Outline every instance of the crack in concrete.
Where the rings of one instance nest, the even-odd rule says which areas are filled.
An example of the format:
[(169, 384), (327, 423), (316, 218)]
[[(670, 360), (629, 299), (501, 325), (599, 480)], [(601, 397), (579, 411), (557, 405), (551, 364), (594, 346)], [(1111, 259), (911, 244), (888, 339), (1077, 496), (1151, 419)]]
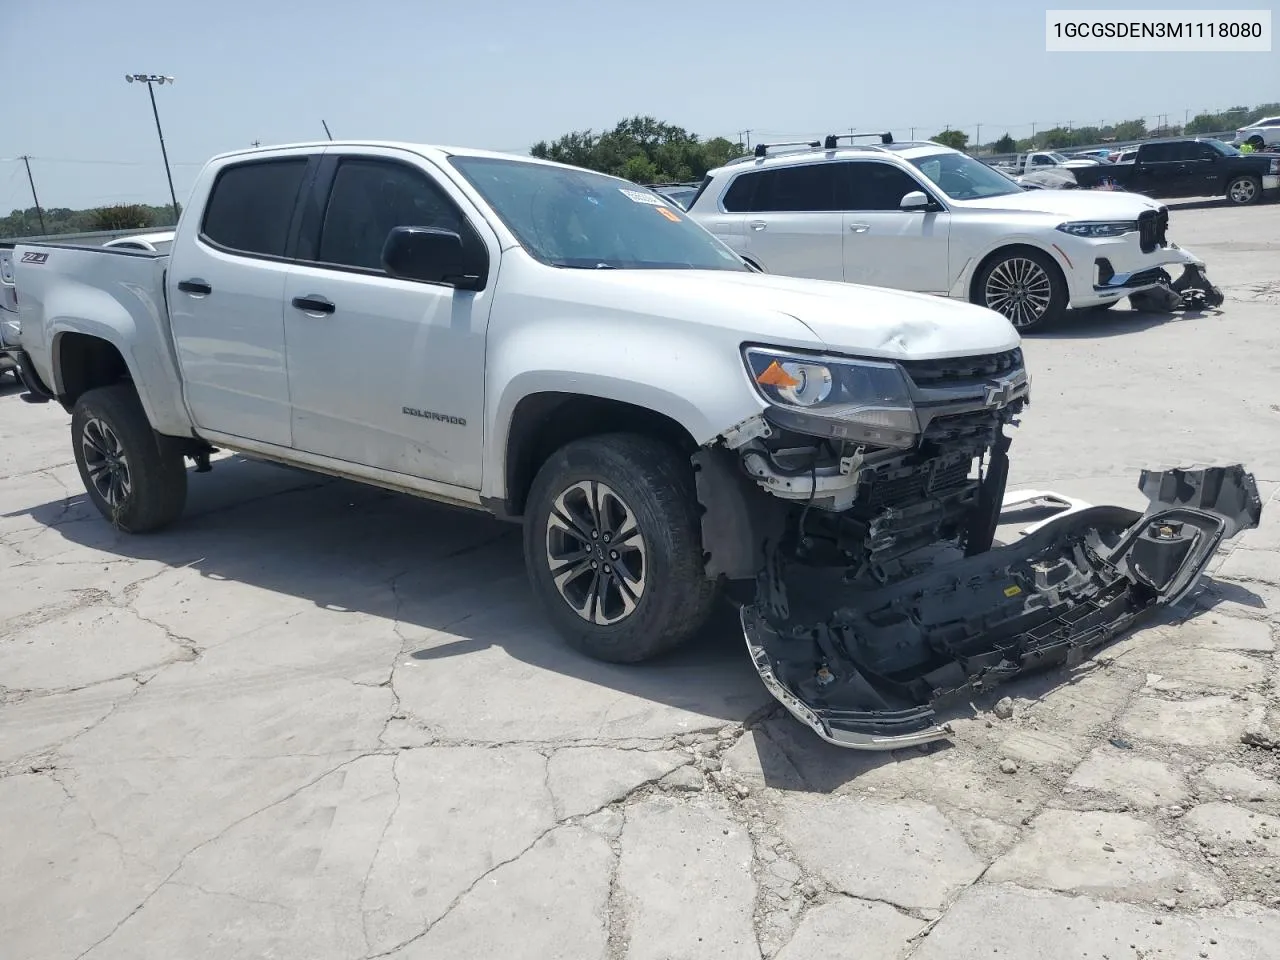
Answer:
[[(588, 811), (563, 817), (557, 817), (557, 801), (548, 781), (544, 776), (543, 786), (552, 805), (554, 822), (542, 831), (517, 853), (487, 868), (451, 900), (441, 913), (416, 934), (381, 952), (366, 955), (365, 960), (379, 960), (392, 955), (421, 940), (446, 918), (487, 878), (495, 872), (520, 860), (552, 833), (568, 826), (583, 824), (592, 817), (610, 809), (616, 809), (625, 816), (625, 806), (634, 799), (648, 795), (661, 777), (653, 777), (634, 785), (622, 796), (604, 803)], [(615, 847), (615, 852), (620, 858), (620, 841), (610, 840), (611, 847)], [(611, 895), (617, 880), (615, 863), (614, 874), (611, 880)]]
[(399, 811), (402, 800), (402, 788), (398, 771), (399, 755), (393, 755), (391, 765), (391, 773), (395, 788), (395, 801), (384, 823), (360, 886), (359, 908), (361, 920), (361, 930), (367, 955), (371, 947), (368, 925), (368, 911), (365, 906), (370, 881), (380, 856), (384, 842), (396, 815)]
[(629, 941), (629, 925), (624, 895), (622, 891), (619, 877), (622, 857), (621, 836), (625, 830), (626, 820), (625, 807), (620, 806), (619, 811), (622, 821), (617, 836), (608, 838), (611, 853), (609, 885), (606, 901), (606, 912), (605, 923), (607, 960), (625, 960)]
[(114, 937), (129, 921), (145, 908), (158, 892), (171, 882), (195, 853), (220, 840), (237, 827), (251, 819), (292, 799), (337, 772), (371, 754), (362, 754), (340, 763), (298, 786), (288, 793), (237, 819), (220, 830), (215, 834), (191, 848), (182, 856), (172, 870), (151, 889), (129, 913), (114, 925), (110, 931), (76, 956), (75, 960), (82, 960), (99, 947)]
[(21, 757), (13, 764), (30, 764), (40, 757), (51, 756), (58, 753), (71, 743), (89, 733), (104, 723), (120, 709), (133, 701), (143, 689), (148, 681), (137, 677), (132, 677), (135, 681), (135, 687), (129, 694), (114, 702), (110, 706), (101, 716), (80, 730), (32, 754)]

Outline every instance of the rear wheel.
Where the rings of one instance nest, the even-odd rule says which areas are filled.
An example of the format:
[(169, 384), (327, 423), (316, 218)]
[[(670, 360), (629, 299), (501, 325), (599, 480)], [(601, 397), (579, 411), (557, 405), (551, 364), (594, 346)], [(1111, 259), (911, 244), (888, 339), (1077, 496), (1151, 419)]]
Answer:
[(1056, 322), (1065, 313), (1069, 298), (1066, 282), (1056, 264), (1043, 252), (1030, 248), (1015, 248), (998, 253), (980, 271), (975, 279), (971, 301), (1002, 313), (1020, 331), (1024, 332)]
[(609, 434), (573, 441), (555, 452), (539, 470), (531, 489), (525, 514), (524, 553), (533, 590), (555, 626), (574, 648), (594, 658), (611, 662), (639, 662), (675, 647), (702, 628), (718, 594), (715, 583), (707, 578), (703, 567), (699, 511), (690, 464), (668, 445), (637, 434)]
[(1227, 200), (1234, 205), (1248, 205), (1258, 202), (1262, 195), (1262, 185), (1259, 179), (1251, 175), (1241, 175), (1232, 179), (1227, 186), (1226, 195)]
[(74, 456), (90, 500), (113, 525), (126, 532), (141, 533), (159, 529), (179, 517), (186, 502), (187, 478), (183, 455), (162, 443), (151, 427), (134, 389), (127, 383), (87, 391), (78, 400), (72, 412), (72, 435)]

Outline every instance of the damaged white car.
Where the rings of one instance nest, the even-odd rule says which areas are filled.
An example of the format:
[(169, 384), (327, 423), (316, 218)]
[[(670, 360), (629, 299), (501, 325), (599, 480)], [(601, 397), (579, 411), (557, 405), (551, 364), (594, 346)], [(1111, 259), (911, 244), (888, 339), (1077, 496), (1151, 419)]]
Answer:
[(71, 443), (89, 499), (120, 529), (140, 533), (167, 525), (182, 513), (192, 459), (203, 473), (217, 447), (471, 508), (522, 523), (529, 578), (551, 621), (575, 648), (605, 661), (639, 662), (694, 636), (726, 590), (740, 599), (747, 649), (770, 692), (828, 741), (875, 750), (946, 735), (932, 704), (1040, 664), (1071, 658), (1112, 636), (1140, 611), (1181, 594), (1223, 537), (1258, 521), (1257, 490), (1244, 472), (1162, 476), (1161, 511), (1144, 520), (1114, 507), (1073, 512), (1012, 546), (990, 551), (1005, 490), (1010, 430), (1029, 398), (1018, 332), (995, 311), (917, 294), (760, 274), (660, 195), (615, 178), (526, 158), (417, 145), (325, 142), (218, 156), (200, 174), (169, 253), (30, 244), (16, 250), (23, 332), (18, 364), (31, 400), (55, 400), (71, 413)]
[[(966, 300), (998, 311), (1023, 333), (1055, 323), (1068, 309), (1109, 308), (1126, 298), (1142, 309), (1171, 309), (1186, 305), (1217, 307), (1224, 301), (1221, 292), (1209, 282), (1204, 261), (1168, 238), (1169, 210), (1158, 202), (1133, 193), (1043, 189), (1051, 180), (1027, 187), (964, 153), (930, 142), (895, 142), (890, 133), (829, 136), (823, 142), (758, 144), (751, 155), (709, 172), (688, 207), (691, 216), (762, 271), (790, 276), (876, 285)], [(862, 137), (875, 137), (880, 143), (848, 143)]]

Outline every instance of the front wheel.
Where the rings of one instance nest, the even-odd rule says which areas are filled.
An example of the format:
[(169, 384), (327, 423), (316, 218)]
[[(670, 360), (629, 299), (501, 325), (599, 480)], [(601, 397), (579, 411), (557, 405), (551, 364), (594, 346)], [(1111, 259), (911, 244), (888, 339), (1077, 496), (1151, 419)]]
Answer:
[(1231, 180), (1227, 187), (1226, 198), (1232, 205), (1248, 205), (1258, 202), (1262, 195), (1262, 186), (1260, 180), (1250, 175), (1241, 175)]
[(573, 441), (556, 451), (539, 470), (529, 494), (524, 523), (524, 554), (533, 590), (555, 626), (574, 648), (600, 661), (623, 663), (643, 661), (675, 647), (698, 631), (711, 613), (718, 591), (703, 569), (699, 511), (691, 466), (671, 446), (640, 435), (609, 434)]
[(1056, 264), (1043, 252), (1029, 248), (1015, 248), (998, 254), (980, 270), (973, 287), (970, 301), (1000, 312), (1022, 333), (1056, 322), (1066, 311), (1069, 298), (1066, 282)]
[(141, 533), (159, 529), (179, 517), (186, 502), (187, 478), (183, 455), (163, 445), (151, 427), (134, 389), (128, 384), (118, 384), (85, 392), (74, 405), (71, 425), (74, 457), (90, 500), (113, 525), (126, 532)]

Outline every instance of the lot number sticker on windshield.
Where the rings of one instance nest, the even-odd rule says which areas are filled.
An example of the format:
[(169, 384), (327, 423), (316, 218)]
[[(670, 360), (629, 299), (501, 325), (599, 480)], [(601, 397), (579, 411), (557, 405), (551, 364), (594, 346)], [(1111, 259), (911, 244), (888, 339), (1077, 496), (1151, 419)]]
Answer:
[(664, 206), (660, 206), (655, 208), (659, 214), (672, 222), (680, 222), (680, 218), (671, 210)]
[(629, 190), (624, 188), (619, 188), (620, 192), (634, 202), (653, 205), (657, 207), (664, 207), (665, 205), (662, 200), (655, 195), (645, 192)]

